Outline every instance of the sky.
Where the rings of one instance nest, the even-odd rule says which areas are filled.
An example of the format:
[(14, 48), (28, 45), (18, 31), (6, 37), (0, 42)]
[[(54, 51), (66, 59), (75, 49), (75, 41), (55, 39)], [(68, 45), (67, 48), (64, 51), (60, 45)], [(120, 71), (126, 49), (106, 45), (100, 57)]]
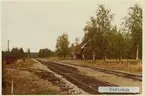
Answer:
[(74, 42), (76, 37), (80, 39), (80, 43), (82, 39), (84, 35), (83, 27), (84, 28), (85, 27), (87, 20), (88, 22), (91, 16), (95, 16), (95, 12), (97, 9), (97, 5), (100, 4), (104, 4), (107, 8), (111, 9), (111, 13), (115, 13), (115, 16), (113, 21), (113, 25), (117, 24), (118, 29), (119, 28), (122, 21), (123, 21), (123, 17), (127, 16), (128, 8), (132, 6), (138, 2), (135, 0), (100, 0), (70, 1), (36, 1), (32, 0), (34, 1), (17, 2), (19, 1), (12, 2), (8, 1), (3, 2), (2, 11), (2, 50), (7, 50), (8, 46), (6, 41), (10, 40), (10, 50), (14, 47), (22, 47), (25, 52), (29, 47), (31, 51), (32, 52), (37, 52), (42, 48), (46, 48), (50, 49), (54, 51), (55, 50), (56, 40), (58, 37), (64, 33), (67, 33), (69, 38), (70, 44)]

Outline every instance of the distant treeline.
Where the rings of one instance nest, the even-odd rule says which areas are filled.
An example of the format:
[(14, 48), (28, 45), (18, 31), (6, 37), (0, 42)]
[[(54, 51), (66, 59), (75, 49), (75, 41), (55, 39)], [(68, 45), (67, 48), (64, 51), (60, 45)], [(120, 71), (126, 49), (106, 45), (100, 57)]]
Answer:
[(40, 49), (38, 53), (38, 57), (50, 57), (55, 55), (55, 52), (51, 51), (50, 49), (44, 48), (45, 49)]
[(10, 51), (2, 51), (3, 56), (11, 56), (19, 58), (27, 57), (25, 56), (28, 54), (24, 53), (24, 52), (22, 48), (14, 48)]
[(7, 64), (11, 63), (16, 60), (22, 58), (20, 59), (28, 58), (26, 57), (30, 56), (30, 50), (27, 51), (29, 52), (24, 52), (22, 48), (19, 48), (15, 47), (17, 48), (12, 48), (12, 50), (10, 51), (2, 51), (2, 61), (6, 61)]

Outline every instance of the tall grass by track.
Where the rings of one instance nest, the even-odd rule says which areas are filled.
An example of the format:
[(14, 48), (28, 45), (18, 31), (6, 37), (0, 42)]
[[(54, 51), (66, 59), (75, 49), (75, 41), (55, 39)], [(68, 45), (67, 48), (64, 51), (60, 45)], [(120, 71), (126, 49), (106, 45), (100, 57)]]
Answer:
[(72, 60), (69, 58), (65, 58), (53, 57), (51, 58), (45, 58), (45, 59), (57, 61), (63, 61), (61, 62), (71, 63), (79, 65), (83, 65), (93, 67), (105, 68), (107, 69), (116, 70), (128, 72), (132, 73), (141, 74), (142, 72), (142, 64), (141, 60), (137, 61), (134, 59), (122, 59), (121, 62), (119, 60), (113, 59), (107, 59), (105, 63), (103, 60), (96, 60), (95, 62), (92, 60), (85, 60), (87, 61), (81, 60)]

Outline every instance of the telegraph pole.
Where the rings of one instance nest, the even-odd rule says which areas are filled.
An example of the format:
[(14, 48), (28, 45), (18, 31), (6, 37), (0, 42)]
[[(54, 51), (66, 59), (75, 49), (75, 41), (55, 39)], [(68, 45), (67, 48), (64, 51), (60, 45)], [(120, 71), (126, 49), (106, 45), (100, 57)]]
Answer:
[(8, 53), (9, 51), (9, 39), (8, 41)]

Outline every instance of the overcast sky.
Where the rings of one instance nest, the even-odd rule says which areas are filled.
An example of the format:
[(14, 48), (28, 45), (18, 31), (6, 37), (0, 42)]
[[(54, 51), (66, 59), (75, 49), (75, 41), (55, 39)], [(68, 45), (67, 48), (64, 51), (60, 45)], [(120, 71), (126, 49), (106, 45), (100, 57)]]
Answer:
[(122, 18), (127, 15), (128, 9), (131, 5), (132, 6), (137, 3), (136, 0), (101, 0), (97, 0), (93, 1), (87, 0), (89, 1), (73, 1), (49, 2), (35, 2), (37, 1), (29, 2), (5, 2), (3, 3), (2, 16), (2, 48), (3, 50), (7, 50), (7, 40), (10, 40), (10, 50), (14, 47), (21, 47), (26, 51), (29, 47), (31, 51), (35, 52), (39, 51), (40, 48), (48, 48), (52, 50), (55, 50), (56, 41), (57, 37), (61, 35), (63, 33), (67, 33), (69, 37), (69, 40), (72, 44), (77, 36), (80, 40), (81, 41), (84, 35), (84, 33), (83, 29), (86, 23), (90, 18), (91, 16), (95, 16), (95, 10), (97, 9), (97, 5), (100, 4), (104, 4), (107, 8), (111, 9), (111, 13), (115, 13), (115, 17), (113, 23), (113, 24), (117, 24), (118, 28), (123, 20)]

